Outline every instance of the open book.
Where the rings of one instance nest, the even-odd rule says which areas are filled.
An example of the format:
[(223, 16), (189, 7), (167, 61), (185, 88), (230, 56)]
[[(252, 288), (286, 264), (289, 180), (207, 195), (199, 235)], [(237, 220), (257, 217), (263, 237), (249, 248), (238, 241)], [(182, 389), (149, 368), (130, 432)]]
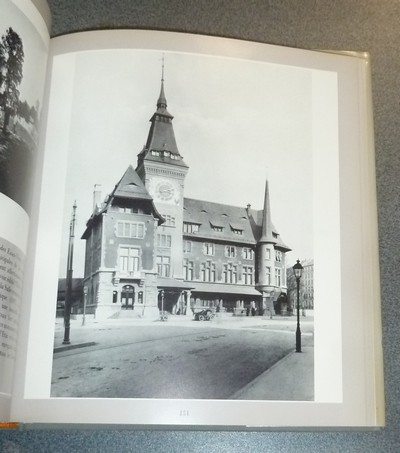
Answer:
[(0, 22), (0, 417), (3, 422), (117, 424), (222, 428), (376, 427), (384, 425), (384, 411), (372, 109), (368, 54), (316, 52), (213, 37), (139, 30), (97, 31), (50, 38), (43, 16), (30, 1), (4, 0)]

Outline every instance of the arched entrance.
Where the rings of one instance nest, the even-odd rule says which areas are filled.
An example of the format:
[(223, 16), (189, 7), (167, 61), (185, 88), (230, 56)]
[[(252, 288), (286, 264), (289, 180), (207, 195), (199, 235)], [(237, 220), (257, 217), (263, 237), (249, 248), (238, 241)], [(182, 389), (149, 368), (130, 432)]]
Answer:
[(278, 298), (274, 303), (274, 307), (275, 311), (276, 314), (286, 316), (288, 313), (288, 299), (287, 294), (283, 293), (281, 293)]
[(124, 309), (134, 309), (135, 295), (135, 290), (133, 286), (131, 285), (125, 285), (122, 287), (121, 296), (121, 308)]

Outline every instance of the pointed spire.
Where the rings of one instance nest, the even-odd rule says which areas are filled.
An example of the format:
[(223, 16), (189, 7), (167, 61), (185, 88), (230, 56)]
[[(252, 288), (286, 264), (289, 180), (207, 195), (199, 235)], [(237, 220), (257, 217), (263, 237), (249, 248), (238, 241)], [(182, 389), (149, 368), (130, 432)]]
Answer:
[(180, 154), (177, 146), (172, 123), (173, 117), (167, 110), (167, 102), (164, 90), (164, 55), (162, 61), (161, 88), (157, 103), (157, 109), (150, 119), (151, 124), (147, 139), (143, 149), (138, 155), (137, 170), (142, 178), (143, 174), (142, 171), (144, 162), (149, 160), (162, 162), (181, 167), (187, 167)]
[(266, 180), (263, 215), (262, 228), (262, 234), (259, 240), (260, 243), (275, 243), (278, 242), (274, 239), (272, 231), (271, 211), (270, 207), (269, 192), (268, 180)]
[(166, 109), (167, 105), (167, 102), (164, 90), (164, 56), (163, 54), (162, 61), (162, 68), (161, 87), (160, 94), (157, 103), (157, 108), (160, 109)]

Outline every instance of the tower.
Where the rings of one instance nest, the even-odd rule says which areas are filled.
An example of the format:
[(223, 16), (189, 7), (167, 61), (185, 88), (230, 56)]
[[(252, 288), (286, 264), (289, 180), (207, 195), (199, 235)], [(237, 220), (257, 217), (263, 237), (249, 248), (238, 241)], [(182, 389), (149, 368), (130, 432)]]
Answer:
[(272, 318), (273, 308), (273, 304), (275, 293), (275, 289), (277, 285), (275, 273), (275, 245), (278, 241), (274, 237), (271, 216), (268, 181), (267, 179), (265, 188), (264, 205), (262, 221), (262, 225), (261, 236), (257, 243), (257, 255), (258, 259), (257, 268), (257, 278), (256, 289), (262, 293), (263, 305), (270, 313)]
[(179, 152), (176, 142), (172, 123), (173, 117), (167, 110), (167, 102), (164, 90), (164, 64), (163, 64), (160, 93), (157, 102), (157, 109), (150, 120), (151, 124), (146, 143), (142, 151), (138, 154), (138, 158), (136, 171), (153, 199), (157, 209), (166, 221), (157, 231), (156, 244), (156, 263), (159, 277), (183, 279), (183, 249), (182, 236), (183, 212), (184, 182), (188, 168)]

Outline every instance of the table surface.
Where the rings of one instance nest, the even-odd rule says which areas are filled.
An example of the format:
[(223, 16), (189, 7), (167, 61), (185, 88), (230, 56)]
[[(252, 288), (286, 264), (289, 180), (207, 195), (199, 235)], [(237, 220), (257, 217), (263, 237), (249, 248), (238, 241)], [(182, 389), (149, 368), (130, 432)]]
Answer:
[(317, 452), (322, 451), (381, 452), (398, 451), (400, 447), (399, 361), (398, 356), (400, 337), (398, 326), (400, 316), (398, 299), (400, 280), (397, 275), (399, 264), (398, 253), (400, 241), (399, 217), (400, 123), (399, 113), (400, 69), (400, 2), (393, 0), (380, 1), (376, 0), (337, 0), (333, 2), (326, 0), (268, 0), (168, 0), (84, 0), (49, 0), (53, 18), (52, 36), (77, 31), (110, 28), (136, 28), (190, 32), (243, 39), (309, 49), (321, 49), (367, 51), (371, 53), (376, 148), (376, 165), (380, 245), (380, 253), (386, 408), (386, 428), (376, 431), (316, 432), (212, 432), (115, 429), (111, 428), (93, 429), (29, 429), (0, 431), (0, 450), (5, 452), (34, 451), (160, 451), (167, 452), (182, 451), (217, 452), (248, 451)]

